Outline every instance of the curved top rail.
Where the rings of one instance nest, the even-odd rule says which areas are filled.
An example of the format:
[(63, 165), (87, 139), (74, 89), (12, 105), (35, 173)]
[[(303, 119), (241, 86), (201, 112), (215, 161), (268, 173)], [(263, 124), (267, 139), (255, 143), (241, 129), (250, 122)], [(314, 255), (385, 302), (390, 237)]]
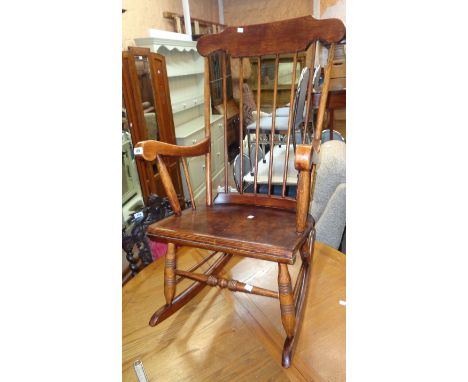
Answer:
[(303, 17), (270, 23), (251, 25), (240, 27), (228, 27), (222, 33), (205, 35), (200, 38), (197, 43), (197, 49), (200, 55), (205, 56), (222, 49), (233, 57), (244, 57), (291, 53), (305, 51), (311, 43), (317, 41), (327, 44), (340, 42), (345, 37), (346, 31), (343, 21), (333, 18), (320, 20), (307, 15)]

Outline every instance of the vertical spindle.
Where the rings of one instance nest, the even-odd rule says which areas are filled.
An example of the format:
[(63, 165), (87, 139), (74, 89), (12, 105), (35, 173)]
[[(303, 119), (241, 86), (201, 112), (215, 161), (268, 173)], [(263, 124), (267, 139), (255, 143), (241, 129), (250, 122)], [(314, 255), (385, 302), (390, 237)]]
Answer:
[(228, 117), (227, 102), (227, 69), (226, 70), (227, 62), (227, 53), (223, 51), (222, 58), (222, 85), (223, 97), (224, 119), (224, 144), (225, 148), (224, 153), (224, 163), (225, 193), (229, 193), (228, 184), (228, 170), (229, 166), (228, 159), (228, 140), (227, 127), (228, 129), (227, 122)]
[(290, 107), (288, 121), (288, 130), (286, 148), (285, 163), (284, 168), (282, 190), (282, 197), (285, 197), (286, 190), (286, 186), (288, 171), (289, 151), (291, 130), (294, 130), (293, 126), (293, 113), (294, 103), (296, 84), (296, 76), (297, 56), (297, 52), (295, 52), (293, 60), (293, 68), (291, 88), (290, 99)]
[(257, 57), (257, 101), (256, 130), (256, 134), (255, 157), (255, 161), (254, 184), (254, 194), (258, 193), (257, 192), (257, 185), (258, 163), (258, 156), (259, 142), (260, 120), (260, 112), (261, 90), (261, 57)]
[(269, 162), (268, 185), (268, 195), (271, 195), (272, 170), (273, 167), (274, 139), (275, 132), (276, 114), (277, 97), (278, 79), (279, 57), (278, 53), (275, 58), (275, 74), (274, 81), (273, 100), (272, 121), (272, 125), (270, 141), (270, 153)]
[(239, 139), (240, 145), (240, 182), (239, 180), (240, 187), (240, 191), (239, 189), (240, 194), (243, 194), (243, 176), (244, 172), (243, 163), (243, 121), (244, 117), (243, 108), (243, 59), (244, 58), (240, 57), (239, 78), (239, 109), (240, 117), (239, 115), (240, 123), (240, 135)]
[(182, 157), (181, 160), (182, 160), (183, 168), (189, 193), (191, 201), (192, 209), (195, 210), (196, 208), (196, 206), (193, 191), (190, 178), (190, 174), (189, 174), (187, 162), (185, 157)]
[[(204, 81), (204, 110), (205, 132), (205, 137), (210, 137), (210, 107), (211, 109), (210, 100), (210, 96), (209, 61), (209, 57), (205, 57), (204, 64), (204, 74), (205, 72)], [(211, 144), (208, 152), (205, 156), (205, 174), (206, 196), (206, 205), (211, 207), (212, 203), (212, 196), (211, 163)]]
[(309, 58), (308, 66), (309, 70), (309, 78), (307, 90), (306, 113), (304, 123), (302, 136), (303, 138), (303, 143), (307, 143), (306, 141), (308, 126), (309, 120), (310, 108), (312, 97), (313, 83), (313, 79), (314, 66), (316, 50), (316, 42), (314, 42), (311, 47), (311, 54)]

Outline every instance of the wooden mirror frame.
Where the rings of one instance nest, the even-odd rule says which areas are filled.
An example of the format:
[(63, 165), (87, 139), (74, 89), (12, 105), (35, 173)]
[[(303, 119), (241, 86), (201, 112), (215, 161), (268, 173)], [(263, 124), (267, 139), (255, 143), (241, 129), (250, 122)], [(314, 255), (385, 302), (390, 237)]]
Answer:
[[(172, 144), (176, 144), (175, 130), (172, 111), (165, 59), (162, 55), (151, 52), (148, 48), (129, 47), (127, 51), (122, 52), (122, 83), (123, 95), (133, 146), (139, 142), (149, 139), (146, 129), (146, 125), (135, 59), (138, 56), (143, 56), (148, 58), (151, 76), (151, 83), (154, 101), (154, 105), (158, 128), (159, 141)], [(155, 169), (154, 163), (140, 161), (136, 161), (140, 184), (145, 204), (148, 204), (149, 194), (154, 193), (161, 197), (167, 196), (159, 173)], [(166, 162), (168, 171), (174, 185), (181, 206), (185, 206), (182, 182), (178, 160), (174, 158), (168, 158)]]

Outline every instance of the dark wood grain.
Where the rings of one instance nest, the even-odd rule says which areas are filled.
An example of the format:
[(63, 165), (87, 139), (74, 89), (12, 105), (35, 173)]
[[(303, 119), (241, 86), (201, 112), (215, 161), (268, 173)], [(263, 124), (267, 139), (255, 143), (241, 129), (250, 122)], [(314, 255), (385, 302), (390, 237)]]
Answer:
[(259, 56), (273, 54), (282, 54), (294, 52), (305, 51), (312, 42), (319, 41), (326, 43), (340, 42), (345, 36), (345, 27), (342, 21), (338, 19), (328, 19), (318, 20), (310, 16), (303, 17), (265, 24), (243, 26), (243, 33), (238, 33), (238, 27), (228, 27), (222, 33), (202, 36), (198, 41), (197, 50), (202, 56), (206, 56), (214, 52), (222, 50), (228, 53), (233, 57), (242, 57)]
[(180, 216), (171, 216), (148, 227), (148, 236), (153, 239), (184, 244), (191, 246), (211, 245), (208, 249), (217, 248), (224, 252), (259, 258), (269, 258), (288, 263), (294, 263), (296, 250), (302, 246), (313, 226), (313, 218), (309, 215), (307, 228), (300, 234), (296, 234), (296, 214), (292, 211), (263, 207), (244, 205), (222, 205), (216, 204), (211, 207), (200, 207), (195, 210), (185, 209)]
[(266, 194), (254, 194), (250, 193), (238, 194), (233, 194), (219, 193), (216, 198), (214, 202), (216, 204), (232, 204), (251, 205), (267, 207), (284, 209), (294, 211), (296, 211), (296, 205), (297, 203), (295, 199), (291, 198), (282, 197), (265, 195)]

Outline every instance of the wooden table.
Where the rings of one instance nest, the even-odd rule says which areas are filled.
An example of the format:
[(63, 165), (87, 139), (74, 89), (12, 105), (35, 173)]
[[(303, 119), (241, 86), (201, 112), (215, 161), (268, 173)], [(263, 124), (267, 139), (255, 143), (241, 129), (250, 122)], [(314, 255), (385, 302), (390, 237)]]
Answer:
[[(123, 287), (123, 381), (138, 381), (132, 367), (136, 359), (142, 360), (150, 381), (345, 381), (345, 307), (339, 302), (345, 300), (346, 256), (322, 243), (316, 242), (311, 282), (306, 304), (304, 321), (291, 369), (281, 368), (281, 354), (284, 337), (278, 300), (207, 287), (181, 310), (156, 327), (149, 327), (148, 322), (153, 312), (164, 303), (163, 286), (163, 259), (158, 260), (147, 267)], [(230, 277), (275, 290), (277, 289), (277, 264), (252, 259), (235, 257), (226, 267), (222, 273)], [(178, 268), (185, 269), (202, 258), (204, 251), (181, 247), (178, 253)], [(291, 272), (294, 281), (299, 269), (300, 261), (296, 261)], [(185, 280), (177, 285), (181, 285), (189, 281)]]

